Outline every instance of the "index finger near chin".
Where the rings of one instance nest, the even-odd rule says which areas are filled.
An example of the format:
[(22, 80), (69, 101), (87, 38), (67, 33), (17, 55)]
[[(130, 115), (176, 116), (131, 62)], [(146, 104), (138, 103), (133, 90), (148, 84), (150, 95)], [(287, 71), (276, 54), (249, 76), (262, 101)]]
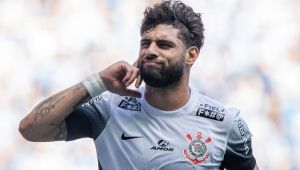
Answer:
[(138, 60), (136, 60), (133, 64), (132, 66), (137, 67), (138, 67)]
[(135, 79), (139, 76), (139, 69), (137, 68), (133, 68), (133, 73), (132, 73), (130, 78), (127, 82), (126, 85), (128, 82), (129, 85), (133, 83)]
[(141, 84), (142, 82), (141, 75), (139, 74), (136, 81), (135, 86), (137, 89)]
[(126, 62), (125, 61), (121, 61), (119, 67), (120, 65), (120, 67), (122, 71), (122, 72), (127, 73), (128, 69), (129, 71), (132, 66)]

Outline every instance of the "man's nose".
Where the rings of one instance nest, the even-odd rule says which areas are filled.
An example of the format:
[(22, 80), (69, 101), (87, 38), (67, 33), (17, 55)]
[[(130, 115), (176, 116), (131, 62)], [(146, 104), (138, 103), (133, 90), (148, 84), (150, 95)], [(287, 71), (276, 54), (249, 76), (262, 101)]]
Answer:
[(155, 42), (152, 42), (146, 52), (147, 57), (152, 58), (157, 58), (159, 55), (158, 50), (159, 50)]

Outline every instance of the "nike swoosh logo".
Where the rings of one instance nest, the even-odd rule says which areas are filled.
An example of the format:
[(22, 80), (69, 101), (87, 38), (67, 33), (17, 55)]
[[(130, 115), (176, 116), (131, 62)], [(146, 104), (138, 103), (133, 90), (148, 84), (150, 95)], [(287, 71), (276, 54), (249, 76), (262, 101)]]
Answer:
[(126, 133), (124, 132), (121, 137), (122, 140), (127, 140), (137, 138), (143, 138), (143, 136), (138, 136), (126, 137), (124, 134)]

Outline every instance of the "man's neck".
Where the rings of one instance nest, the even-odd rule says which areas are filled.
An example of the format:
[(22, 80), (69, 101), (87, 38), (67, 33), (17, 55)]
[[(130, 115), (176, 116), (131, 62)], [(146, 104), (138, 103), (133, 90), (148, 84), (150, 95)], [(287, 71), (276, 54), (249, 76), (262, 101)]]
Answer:
[(172, 85), (162, 88), (154, 88), (147, 85), (146, 84), (145, 91), (145, 98), (148, 103), (152, 106), (161, 110), (168, 111), (173, 111), (179, 109), (185, 105), (189, 100), (191, 92), (188, 85), (188, 82), (179, 82), (178, 84)]

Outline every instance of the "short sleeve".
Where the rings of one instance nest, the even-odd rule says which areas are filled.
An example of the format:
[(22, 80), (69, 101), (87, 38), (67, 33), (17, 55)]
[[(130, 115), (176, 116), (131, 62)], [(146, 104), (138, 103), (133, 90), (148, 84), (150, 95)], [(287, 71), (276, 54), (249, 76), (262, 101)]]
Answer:
[(224, 158), (222, 165), (220, 169), (225, 168), (227, 169), (225, 170), (253, 170), (256, 164), (256, 161), (252, 153), (251, 139), (252, 135), (247, 125), (243, 119), (238, 115), (236, 115), (233, 124), (231, 131), (228, 137), (227, 144), (227, 146)]
[[(67, 116), (65, 120), (67, 129), (67, 137), (66, 141), (70, 141), (78, 139), (87, 137), (92, 138), (96, 140), (103, 130), (105, 128), (109, 113), (109, 104), (107, 99), (109, 95), (101, 95), (92, 99), (75, 110), (68, 116)], [(107, 98), (104, 101), (103, 98)]]

